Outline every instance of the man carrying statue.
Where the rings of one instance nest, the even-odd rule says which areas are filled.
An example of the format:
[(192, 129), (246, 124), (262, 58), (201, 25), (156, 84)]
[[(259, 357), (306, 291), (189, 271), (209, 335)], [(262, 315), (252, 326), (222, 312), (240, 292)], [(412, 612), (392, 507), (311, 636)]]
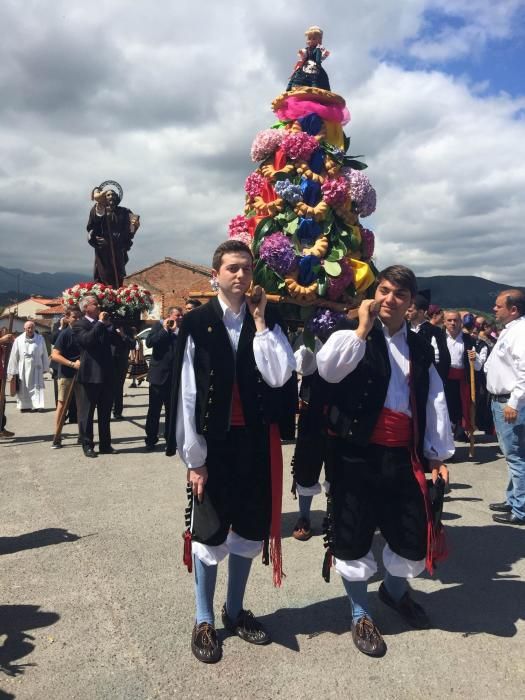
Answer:
[(128, 252), (133, 244), (133, 238), (140, 225), (140, 217), (127, 208), (119, 206), (123, 195), (123, 190), (119, 184), (113, 181), (105, 181), (93, 190), (91, 197), (95, 203), (90, 212), (87, 227), (89, 244), (95, 249), (94, 281), (113, 286), (115, 288), (122, 286), (126, 272), (125, 267), (128, 261)]

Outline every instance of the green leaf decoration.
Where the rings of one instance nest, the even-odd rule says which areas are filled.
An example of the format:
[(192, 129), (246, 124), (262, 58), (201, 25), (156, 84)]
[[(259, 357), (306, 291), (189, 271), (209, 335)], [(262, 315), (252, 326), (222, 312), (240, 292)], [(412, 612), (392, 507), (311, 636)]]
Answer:
[(318, 296), (325, 296), (328, 288), (328, 279), (324, 268), (321, 269), (318, 275)]
[(286, 225), (285, 229), (287, 234), (291, 235), (295, 234), (299, 226), (299, 221), (297, 216), (296, 218), (292, 220)]
[(277, 230), (277, 227), (274, 221), (270, 216), (266, 218), (261, 220), (256, 228), (254, 235), (254, 241), (252, 247), (255, 256), (258, 255), (260, 246), (266, 235)]
[(326, 260), (324, 265), (325, 273), (333, 277), (336, 277), (340, 275), (341, 271), (341, 267), (339, 263)]
[(288, 124), (290, 123), (290, 120), (285, 121), (279, 120), (270, 127), (272, 129), (278, 129), (283, 128)]
[(332, 249), (326, 259), (327, 261), (332, 262), (336, 262), (342, 259), (345, 255), (347, 251), (346, 247), (343, 242), (339, 242), (331, 248)]
[(348, 150), (350, 146), (350, 144), (351, 138), (345, 134), (343, 134), (344, 138), (344, 152), (346, 153)]
[(355, 170), (362, 170), (367, 169), (368, 165), (360, 161), (354, 160), (353, 157), (349, 157), (345, 156), (343, 159), (343, 167), (349, 167)]
[(279, 275), (269, 268), (265, 262), (259, 259), (255, 266), (253, 275), (254, 283), (263, 286), (263, 287), (267, 293), (279, 293), (280, 290), (285, 283)]

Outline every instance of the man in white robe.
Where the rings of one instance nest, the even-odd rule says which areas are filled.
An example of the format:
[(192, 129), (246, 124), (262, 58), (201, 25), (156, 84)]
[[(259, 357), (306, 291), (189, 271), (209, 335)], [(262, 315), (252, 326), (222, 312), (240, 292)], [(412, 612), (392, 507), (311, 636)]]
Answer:
[(16, 397), (17, 397), (17, 408), (22, 411), (39, 410), (44, 408), (44, 372), (49, 372), (49, 360), (46, 346), (43, 338), (35, 332), (35, 323), (27, 320), (24, 326), (24, 332), (14, 341), (7, 370), (8, 378), (18, 377)]

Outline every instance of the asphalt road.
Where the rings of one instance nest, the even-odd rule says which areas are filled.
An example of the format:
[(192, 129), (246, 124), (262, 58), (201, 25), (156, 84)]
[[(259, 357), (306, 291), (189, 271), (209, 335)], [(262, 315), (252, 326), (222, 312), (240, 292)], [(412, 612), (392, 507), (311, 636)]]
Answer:
[[(283, 519), (285, 583), (280, 590), (272, 588), (270, 568), (255, 561), (244, 604), (265, 622), (275, 641), (262, 649), (225, 636), (223, 661), (213, 667), (198, 663), (189, 651), (193, 612), (192, 578), (181, 565), (185, 472), (179, 459), (143, 453), (143, 429), (147, 404), (147, 386), (126, 391), (124, 420), (111, 426), (118, 455), (86, 459), (77, 445), (73, 426), (66, 426), (63, 450), (50, 450), (53, 413), (18, 414), (12, 400), (7, 403), (8, 428), (17, 432), (14, 440), (0, 442), (1, 485), (0, 580), (0, 699), (128, 700), (158, 698), (364, 698), (516, 698), (525, 689), (525, 528), (497, 525), (491, 519), (487, 503), (502, 499), (507, 470), (494, 442), (484, 442), (477, 447), (475, 459), (452, 465), (452, 492), (445, 506), (451, 555), (432, 579), (424, 576), (413, 583), (417, 600), (425, 606), (435, 624), (431, 631), (412, 631), (376, 598), (380, 575), (370, 585), (374, 616), (387, 641), (388, 653), (382, 660), (365, 657), (354, 648), (349, 631), (349, 606), (336, 573), (328, 585), (321, 579), (322, 541), (319, 535), (302, 544), (290, 537), (296, 517), (296, 504), (289, 493), (291, 478), (286, 467)], [(220, 569), (215, 604), (220, 629), (220, 608), (225, 598), (225, 565)], [(324, 508), (324, 496), (314, 499), (314, 526), (319, 534)], [(285, 465), (289, 465), (293, 446), (285, 446)], [(459, 459), (467, 460), (466, 447), (459, 447)]]

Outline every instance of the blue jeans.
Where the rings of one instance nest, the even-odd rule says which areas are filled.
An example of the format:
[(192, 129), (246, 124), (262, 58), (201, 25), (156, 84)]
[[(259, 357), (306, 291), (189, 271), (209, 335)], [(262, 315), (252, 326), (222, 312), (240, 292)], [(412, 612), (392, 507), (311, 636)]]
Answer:
[(511, 506), (513, 514), (517, 517), (525, 520), (525, 406), (518, 411), (518, 417), (514, 423), (505, 423), (503, 413), (506, 404), (492, 401), (492, 413), (500, 447), (507, 462), (510, 478), (506, 493), (506, 503)]

